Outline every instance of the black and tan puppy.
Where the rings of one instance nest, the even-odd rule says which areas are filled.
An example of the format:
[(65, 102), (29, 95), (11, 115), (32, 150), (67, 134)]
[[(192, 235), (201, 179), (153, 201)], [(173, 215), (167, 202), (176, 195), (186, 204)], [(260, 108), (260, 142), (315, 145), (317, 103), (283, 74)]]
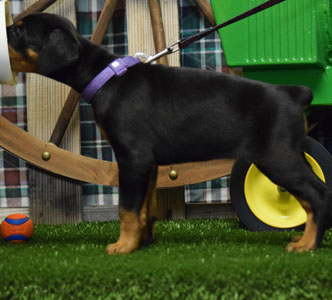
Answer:
[[(331, 216), (332, 191), (316, 177), (304, 157), (303, 148), (305, 133), (303, 106), (309, 105), (313, 97), (309, 88), (301, 86), (278, 86), (214, 72), (139, 63), (131, 67), (121, 76), (116, 76), (107, 81), (91, 99), (96, 121), (112, 145), (119, 167), (120, 198), (119, 211), (121, 230), (119, 241), (106, 247), (109, 254), (130, 253), (152, 238), (153, 222), (149, 215), (149, 205), (151, 190), (155, 184), (157, 166), (192, 161), (204, 161), (216, 158), (243, 158), (253, 163), (274, 182), (294, 194), (308, 214), (308, 218), (303, 238), (288, 245), (288, 251), (304, 251), (314, 249), (320, 245)], [(118, 57), (91, 43), (80, 35), (69, 21), (56, 15), (37, 13), (27, 17), (7, 29), (12, 67), (16, 71), (35, 72), (64, 83), (81, 93), (97, 74)]]

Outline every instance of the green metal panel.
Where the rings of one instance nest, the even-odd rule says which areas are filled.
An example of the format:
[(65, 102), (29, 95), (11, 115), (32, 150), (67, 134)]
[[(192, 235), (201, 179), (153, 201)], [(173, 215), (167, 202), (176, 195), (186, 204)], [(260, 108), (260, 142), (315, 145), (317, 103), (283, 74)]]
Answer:
[[(329, 63), (328, 54), (332, 49), (330, 44), (331, 30), (329, 17), (330, 13), (330, 0), (288, 0), (273, 7), (220, 30), (220, 34), (225, 52), (227, 64), (230, 66), (255, 66), (300, 64), (325, 66)], [(266, 1), (267, 0), (211, 0), (217, 23), (221, 23)]]
[[(332, 105), (332, 0), (287, 0), (278, 5), (224, 28), (219, 31), (222, 42), (227, 64), (231, 66), (243, 66), (244, 76), (263, 81), (281, 84), (301, 84), (309, 86), (313, 90), (314, 96), (313, 105)], [(267, 0), (211, 0), (217, 24), (221, 23), (262, 3)]]

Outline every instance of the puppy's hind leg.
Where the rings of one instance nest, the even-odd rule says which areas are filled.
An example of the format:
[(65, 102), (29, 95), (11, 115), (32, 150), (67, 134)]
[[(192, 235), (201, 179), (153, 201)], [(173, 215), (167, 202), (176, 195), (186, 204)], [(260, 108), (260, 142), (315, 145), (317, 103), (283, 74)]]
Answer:
[(147, 194), (151, 172), (151, 164), (137, 160), (128, 160), (124, 163), (118, 162), (119, 170), (119, 207), (120, 229), (120, 236), (117, 242), (109, 245), (106, 250), (108, 254), (112, 255), (115, 254), (125, 254), (130, 253), (138, 249), (145, 234), (147, 225), (146, 220), (141, 214), (142, 207)]
[(299, 202), (307, 214), (307, 219), (303, 236), (298, 236), (293, 239), (292, 238), (292, 242), (288, 244), (287, 248), (286, 248), (288, 252), (301, 252), (309, 250), (313, 250), (316, 249), (317, 229), (317, 225), (314, 219), (314, 215), (311, 207), (308, 203), (303, 200), (299, 198), (297, 198)]
[(307, 219), (303, 236), (296, 239), (289, 243), (286, 249), (290, 252), (301, 252), (315, 249), (320, 246), (325, 232), (329, 225), (331, 218), (331, 209), (332, 191), (328, 190), (326, 185), (323, 186), (327, 189), (323, 188), (317, 202), (312, 205), (302, 199), (298, 198), (299, 203), (300, 203), (307, 214)]
[(300, 252), (313, 250), (320, 246), (324, 234), (327, 228), (331, 215), (331, 210), (332, 192), (314, 173), (302, 154), (291, 151), (286, 155), (280, 155), (276, 153), (269, 155), (267, 159), (263, 162), (256, 164), (258, 168), (276, 184), (283, 187), (296, 197), (307, 213), (307, 221), (303, 237), (292, 242), (287, 247), (287, 251), (292, 252)]

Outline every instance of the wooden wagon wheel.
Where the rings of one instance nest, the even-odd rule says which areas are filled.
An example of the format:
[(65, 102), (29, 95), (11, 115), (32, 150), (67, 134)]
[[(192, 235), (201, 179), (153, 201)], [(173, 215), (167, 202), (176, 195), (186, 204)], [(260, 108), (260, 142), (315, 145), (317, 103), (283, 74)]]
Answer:
[[(58, 147), (61, 141), (79, 100), (79, 94), (71, 90), (66, 101), (50, 139), (50, 141), (46, 143), (14, 125), (0, 115), (0, 146), (15, 155), (36, 166), (54, 173), (77, 180), (82, 181), (105, 185), (114, 186), (118, 186), (118, 172), (117, 163), (95, 159), (73, 153), (62, 149)], [(210, 180), (230, 174), (234, 162), (231, 158), (204, 162), (188, 163), (165, 166), (159, 166), (157, 185), (158, 188), (181, 186), (200, 182)], [(101, 43), (112, 16), (117, 4), (118, 0), (106, 0), (104, 7), (94, 32), (92, 36), (91, 41), (97, 44)], [(30, 13), (44, 10), (57, 0), (40, 0), (15, 18), (16, 21)], [(200, 0), (196, 3), (203, 9), (204, 0)], [(158, 28), (153, 32), (159, 32), (159, 35), (163, 36), (163, 30)], [(155, 1), (150, 0), (150, 7), (154, 7)], [(158, 16), (158, 14), (152, 14), (152, 18)], [(155, 46), (162, 49), (164, 45)], [(155, 24), (161, 24), (157, 19)], [(29, 151), (26, 150), (29, 144)], [(164, 38), (159, 39), (163, 42)]]
[[(46, 143), (14, 125), (4, 117), (0, 116), (0, 146), (17, 156), (32, 164), (49, 171), (67, 177), (82, 181), (105, 185), (118, 186), (118, 172), (117, 163), (95, 159), (73, 153), (62, 149), (50, 142)], [(173, 187), (196, 183), (220, 177), (229, 174), (233, 164), (233, 160), (228, 160), (214, 160), (205, 162), (189, 163), (166, 166), (159, 167), (158, 180), (157, 185), (159, 188), (168, 187)], [(29, 151), (27, 151), (27, 145), (29, 145)]]

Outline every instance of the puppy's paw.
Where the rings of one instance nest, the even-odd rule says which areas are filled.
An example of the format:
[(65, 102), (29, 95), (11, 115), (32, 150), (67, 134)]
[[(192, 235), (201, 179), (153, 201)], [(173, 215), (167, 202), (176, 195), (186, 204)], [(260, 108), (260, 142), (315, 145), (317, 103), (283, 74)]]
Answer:
[(118, 242), (111, 244), (108, 245), (106, 249), (106, 252), (110, 255), (114, 255), (121, 254), (123, 255), (131, 253), (138, 249), (138, 246), (135, 246), (134, 244), (126, 242), (122, 242), (118, 241)]
[(299, 242), (292, 242), (287, 245), (286, 250), (289, 252), (296, 252), (300, 253), (303, 252), (312, 251), (316, 249), (315, 245), (314, 245), (311, 243), (301, 243), (301, 241)]

